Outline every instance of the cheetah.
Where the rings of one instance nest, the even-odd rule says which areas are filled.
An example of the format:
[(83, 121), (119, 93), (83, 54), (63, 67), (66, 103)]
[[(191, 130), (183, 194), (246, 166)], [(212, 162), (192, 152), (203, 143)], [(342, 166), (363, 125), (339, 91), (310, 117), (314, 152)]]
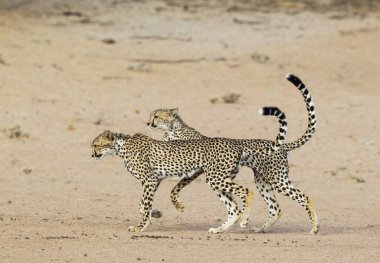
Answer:
[[(151, 216), (153, 197), (156, 190), (162, 180), (169, 177), (176, 176), (183, 178), (190, 178), (200, 173), (205, 173), (206, 183), (210, 185), (227, 208), (228, 218), (221, 226), (209, 229), (209, 233), (219, 233), (225, 231), (241, 218), (240, 227), (247, 226), (250, 206), (253, 194), (249, 189), (239, 185), (231, 180), (231, 175), (240, 167), (240, 160), (247, 158), (256, 158), (255, 156), (267, 156), (272, 154), (280, 148), (284, 140), (287, 125), (286, 116), (276, 107), (264, 107), (261, 115), (273, 115), (278, 118), (280, 125), (280, 130), (275, 141), (269, 142), (258, 140), (246, 140), (246, 143), (242, 143), (237, 140), (225, 138), (206, 138), (198, 140), (186, 140), (158, 141), (141, 134), (136, 134), (132, 136), (113, 132), (107, 130), (97, 136), (92, 143), (92, 157), (99, 159), (109, 155), (115, 155), (122, 158), (128, 171), (141, 182), (143, 189), (143, 194), (140, 204), (140, 211), (143, 220), (136, 226), (128, 227), (131, 232), (141, 232), (149, 225)], [(232, 195), (239, 197), (242, 202), (242, 211), (238, 206)]]
[[(280, 150), (269, 156), (255, 156), (250, 159), (241, 160), (240, 165), (247, 166), (253, 170), (256, 187), (267, 205), (269, 212), (269, 216), (265, 223), (259, 227), (254, 227), (253, 231), (262, 233), (267, 232), (270, 228), (280, 217), (282, 213), (273, 190), (275, 190), (295, 200), (305, 208), (308, 214), (312, 224), (311, 234), (316, 234), (319, 230), (318, 219), (310, 198), (303, 193), (292, 184), (288, 177), (289, 168), (288, 163), (288, 152), (301, 146), (307, 142), (315, 131), (316, 125), (316, 117), (314, 104), (308, 90), (302, 81), (296, 76), (289, 74), (285, 77), (300, 90), (305, 101), (308, 113), (308, 127), (304, 135), (294, 142), (285, 143), (281, 146)], [(187, 125), (178, 114), (178, 109), (157, 109), (151, 113), (147, 125), (153, 129), (161, 129), (165, 131), (163, 141), (174, 140), (191, 140), (208, 138)], [(182, 178), (178, 184), (171, 190), (171, 201), (179, 211), (183, 211), (184, 207), (182, 203), (179, 199), (179, 191), (194, 180), (198, 176), (194, 176), (190, 178)], [(238, 171), (234, 171), (232, 180)], [(240, 141), (244, 143), (245, 139)], [(269, 143), (263, 141), (264, 144)]]

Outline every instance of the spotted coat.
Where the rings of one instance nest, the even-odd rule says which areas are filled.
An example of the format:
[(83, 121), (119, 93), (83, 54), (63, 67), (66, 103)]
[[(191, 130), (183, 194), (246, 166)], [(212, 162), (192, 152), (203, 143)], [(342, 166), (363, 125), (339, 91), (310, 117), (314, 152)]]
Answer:
[[(312, 224), (311, 234), (318, 233), (319, 227), (317, 216), (312, 204), (310, 198), (303, 193), (293, 185), (289, 179), (288, 152), (305, 144), (312, 136), (315, 131), (316, 125), (316, 118), (314, 104), (307, 88), (299, 78), (290, 74), (286, 78), (297, 87), (302, 94), (305, 101), (308, 113), (308, 127), (304, 135), (294, 142), (284, 143), (279, 150), (268, 156), (260, 155), (254, 155), (249, 158), (243, 157), (239, 164), (242, 166), (248, 166), (253, 170), (255, 177), (255, 183), (258, 190), (267, 205), (269, 212), (269, 217), (263, 225), (257, 228), (252, 228), (257, 232), (267, 232), (272, 225), (281, 217), (281, 210), (275, 196), (274, 191), (275, 190), (295, 200), (305, 208), (308, 214)], [(153, 128), (159, 128), (165, 131), (163, 140), (186, 140), (201, 139), (207, 137), (189, 126), (182, 120), (178, 114), (178, 109), (157, 109), (151, 113), (150, 118), (147, 125)], [(172, 202), (179, 211), (184, 211), (184, 206), (179, 198), (179, 191), (194, 180), (196, 176), (191, 178), (184, 178), (171, 190), (171, 198)], [(261, 147), (265, 148), (269, 147), (272, 142), (263, 140), (255, 140), (255, 145), (250, 145), (252, 140), (239, 140), (239, 143), (248, 147)], [(232, 174), (233, 179), (239, 170), (235, 170)]]
[[(250, 205), (252, 198), (252, 193), (249, 189), (237, 184), (230, 179), (232, 172), (238, 168), (240, 160), (243, 155), (251, 155), (260, 154), (251, 149), (246, 148), (235, 140), (223, 138), (207, 138), (199, 140), (187, 141), (174, 141), (166, 142), (154, 140), (144, 135), (138, 134), (132, 136), (115, 133), (109, 131), (105, 131), (94, 139), (92, 146), (93, 148), (93, 157), (100, 159), (108, 155), (116, 155), (121, 157), (124, 161), (126, 167), (133, 176), (140, 181), (143, 187), (143, 194), (141, 204), (142, 222), (136, 226), (131, 226), (128, 230), (136, 232), (142, 231), (149, 225), (153, 199), (154, 194), (161, 180), (168, 177), (174, 176), (178, 176), (182, 178), (189, 178), (197, 172), (201, 170), (206, 175), (206, 181), (217, 194), (226, 206), (228, 213), (228, 219), (219, 227), (210, 229), (209, 233), (217, 233), (225, 231), (239, 219), (243, 222), (248, 222), (248, 217)], [(235, 201), (230, 196), (233, 194), (240, 198), (243, 206), (241, 212)]]

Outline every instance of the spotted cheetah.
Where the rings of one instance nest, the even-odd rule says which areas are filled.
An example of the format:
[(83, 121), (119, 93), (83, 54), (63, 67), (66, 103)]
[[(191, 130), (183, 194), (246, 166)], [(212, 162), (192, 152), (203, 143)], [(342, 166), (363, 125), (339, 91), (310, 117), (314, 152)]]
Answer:
[[(249, 210), (253, 194), (250, 190), (237, 184), (231, 180), (231, 175), (239, 168), (241, 160), (270, 155), (279, 149), (283, 143), (287, 125), (286, 116), (276, 107), (264, 107), (261, 115), (272, 115), (277, 116), (280, 124), (280, 131), (275, 141), (247, 140), (243, 144), (238, 140), (223, 138), (206, 138), (198, 140), (192, 140), (182, 141), (178, 140), (166, 141), (158, 141), (141, 134), (129, 135), (105, 131), (97, 136), (92, 143), (92, 157), (100, 159), (108, 155), (116, 155), (122, 158), (127, 169), (132, 175), (140, 181), (143, 187), (143, 195), (140, 205), (140, 212), (142, 216), (142, 222), (137, 226), (131, 226), (129, 230), (135, 232), (143, 231), (149, 225), (151, 216), (153, 197), (156, 190), (162, 179), (173, 176), (178, 176), (182, 178), (190, 178), (201, 173), (205, 173), (206, 181), (217, 194), (228, 210), (228, 218), (220, 227), (208, 229), (210, 233), (224, 232), (238, 220), (241, 219), (240, 227), (245, 227), (248, 222)], [(242, 211), (238, 206), (231, 195), (239, 197), (242, 202)]]
[[(242, 160), (241, 165), (250, 167), (254, 171), (255, 183), (257, 188), (267, 205), (269, 212), (269, 217), (263, 225), (257, 228), (252, 228), (256, 232), (267, 232), (272, 225), (281, 217), (281, 211), (276, 199), (273, 189), (295, 200), (303, 206), (307, 211), (312, 224), (311, 234), (316, 234), (319, 229), (317, 216), (309, 197), (293, 186), (288, 177), (288, 152), (303, 145), (310, 139), (316, 128), (316, 119), (314, 103), (308, 90), (299, 78), (290, 74), (285, 77), (300, 90), (306, 103), (309, 118), (308, 127), (304, 135), (294, 142), (282, 144), (280, 150), (269, 156), (254, 156), (254, 158)], [(147, 125), (151, 128), (161, 129), (165, 131), (163, 141), (173, 140), (186, 140), (201, 139), (208, 138), (189, 126), (182, 120), (178, 114), (178, 109), (158, 109), (151, 113)], [(184, 207), (179, 200), (179, 191), (194, 180), (198, 176), (194, 176), (190, 178), (182, 178), (178, 184), (171, 190), (171, 200), (178, 210), (183, 211)], [(232, 178), (236, 175), (237, 171), (234, 171)]]

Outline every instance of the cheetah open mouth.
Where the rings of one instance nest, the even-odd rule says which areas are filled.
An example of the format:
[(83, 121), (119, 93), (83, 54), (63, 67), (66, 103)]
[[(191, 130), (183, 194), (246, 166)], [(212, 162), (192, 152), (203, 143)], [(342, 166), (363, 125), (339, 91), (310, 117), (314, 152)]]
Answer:
[(103, 154), (98, 154), (94, 153), (93, 152), (92, 157), (96, 159), (101, 159), (103, 156)]
[(156, 125), (152, 123), (147, 123), (147, 126), (151, 128), (152, 129), (153, 128), (157, 128), (157, 125)]

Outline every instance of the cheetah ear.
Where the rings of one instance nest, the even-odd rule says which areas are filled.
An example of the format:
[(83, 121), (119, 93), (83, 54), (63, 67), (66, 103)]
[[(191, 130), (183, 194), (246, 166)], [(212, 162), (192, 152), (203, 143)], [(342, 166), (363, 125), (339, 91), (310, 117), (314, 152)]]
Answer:
[(178, 112), (178, 108), (173, 108), (175, 109), (171, 109), (170, 112), (174, 117), (176, 116)]

